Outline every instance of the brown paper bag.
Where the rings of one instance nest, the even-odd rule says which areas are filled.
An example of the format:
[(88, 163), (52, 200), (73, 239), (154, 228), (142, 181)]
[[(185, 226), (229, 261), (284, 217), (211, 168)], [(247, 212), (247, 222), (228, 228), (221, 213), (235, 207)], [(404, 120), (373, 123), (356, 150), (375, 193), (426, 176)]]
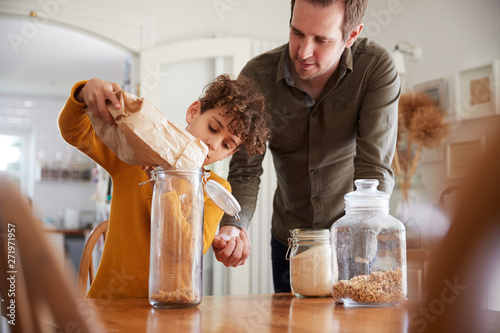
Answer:
[(98, 136), (121, 160), (130, 165), (149, 166), (196, 167), (201, 167), (208, 153), (208, 148), (200, 139), (196, 138), (185, 130), (177, 127), (172, 123), (147, 99), (137, 97), (122, 90), (116, 93), (121, 105), (120, 109), (115, 109), (108, 103), (108, 110), (118, 126), (113, 129), (105, 120), (98, 118), (87, 108), (85, 110)]

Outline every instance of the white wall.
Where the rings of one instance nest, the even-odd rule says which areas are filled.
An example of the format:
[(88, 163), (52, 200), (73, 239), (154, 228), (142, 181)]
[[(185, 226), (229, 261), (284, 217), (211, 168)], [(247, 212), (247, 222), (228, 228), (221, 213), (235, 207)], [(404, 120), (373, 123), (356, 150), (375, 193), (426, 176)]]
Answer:
[[(52, 165), (60, 155), (60, 162), (64, 164), (70, 161), (93, 165), (92, 161), (65, 142), (61, 136), (57, 124), (57, 117), (65, 102), (65, 98), (36, 96), (24, 96), (0, 94), (0, 115), (1, 125), (10, 129), (31, 129), (34, 136), (34, 150), (35, 158)], [(67, 207), (72, 207), (79, 210), (95, 210), (95, 206), (90, 197), (96, 187), (92, 181), (45, 181), (35, 181), (32, 197), (34, 209), (40, 216), (57, 222), (60, 212)], [(33, 164), (30, 172), (34, 172)]]
[[(414, 61), (409, 57), (405, 57), (407, 89), (411, 89), (416, 84), (444, 77), (447, 82), (449, 95), (450, 112), (453, 113), (457, 106), (455, 92), (455, 76), (457, 71), (487, 64), (496, 58), (500, 58), (500, 45), (498, 37), (500, 30), (500, 21), (498, 17), (500, 10), (500, 2), (495, 0), (464, 1), (446, 0), (435, 1), (427, 0), (414, 1), (410, 0), (371, 0), (364, 18), (365, 26), (364, 34), (391, 51), (397, 42), (403, 40), (423, 49), (423, 57), (418, 61)], [(432, 203), (437, 202), (440, 194), (446, 187), (457, 182), (446, 178), (445, 155), (443, 161), (436, 163), (423, 163), (418, 166), (416, 172), (422, 174), (422, 180)], [(458, 141), (477, 138), (494, 128), (500, 128), (500, 116), (454, 122), (453, 131), (447, 141)]]

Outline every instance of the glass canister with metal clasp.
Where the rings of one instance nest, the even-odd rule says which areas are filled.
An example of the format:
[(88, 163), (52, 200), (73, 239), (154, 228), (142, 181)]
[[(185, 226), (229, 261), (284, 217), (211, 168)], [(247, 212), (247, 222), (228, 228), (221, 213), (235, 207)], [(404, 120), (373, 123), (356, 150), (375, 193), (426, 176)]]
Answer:
[(218, 183), (212, 180), (205, 181), (209, 174), (196, 167), (175, 168), (157, 167), (152, 173), (151, 180), (155, 182), (154, 186), (151, 213), (150, 265), (149, 272), (149, 303), (158, 308), (186, 308), (195, 307), (201, 303), (202, 297), (202, 275), (204, 200), (204, 184), (207, 195), (222, 209), (229, 215), (236, 215), (240, 210), (239, 205), (232, 195)]
[(290, 282), (292, 291), (296, 296), (303, 297), (318, 297), (331, 296), (331, 290), (333, 285), (331, 264), (332, 264), (332, 254), (330, 240), (330, 229), (295, 229), (290, 231), (291, 237), (288, 239), (289, 247), (287, 254), (287, 258), (290, 262)]
[(389, 194), (377, 190), (378, 180), (374, 179), (359, 179), (355, 181), (356, 190), (345, 195), (345, 215), (334, 223), (331, 229), (331, 242), (336, 256), (337, 268), (337, 277), (332, 292), (334, 298), (346, 306), (388, 306), (393, 305), (405, 299), (407, 292), (407, 270), (405, 228), (403, 223), (389, 214)]

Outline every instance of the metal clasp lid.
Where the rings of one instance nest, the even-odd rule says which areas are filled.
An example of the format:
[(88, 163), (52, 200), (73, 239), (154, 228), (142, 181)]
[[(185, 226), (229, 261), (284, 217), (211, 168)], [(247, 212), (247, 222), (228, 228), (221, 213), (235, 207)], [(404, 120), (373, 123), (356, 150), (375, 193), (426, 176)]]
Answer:
[(288, 247), (287, 252), (285, 258), (286, 260), (290, 260), (289, 257), (290, 249), (296, 248), (298, 242), (296, 236), (296, 229), (292, 230), (289, 230), (291, 237), (288, 238)]
[(157, 180), (156, 171), (155, 173), (155, 168), (153, 168), (150, 172), (151, 176), (149, 180), (139, 183), (139, 186), (142, 186), (152, 181), (156, 181)]
[(204, 190), (210, 199), (228, 215), (233, 216), (238, 220), (240, 219), (238, 214), (241, 210), (241, 207), (235, 197), (225, 188), (221, 184), (214, 180), (207, 180), (210, 175), (210, 172), (205, 172), (202, 178), (202, 182), (204, 186)]

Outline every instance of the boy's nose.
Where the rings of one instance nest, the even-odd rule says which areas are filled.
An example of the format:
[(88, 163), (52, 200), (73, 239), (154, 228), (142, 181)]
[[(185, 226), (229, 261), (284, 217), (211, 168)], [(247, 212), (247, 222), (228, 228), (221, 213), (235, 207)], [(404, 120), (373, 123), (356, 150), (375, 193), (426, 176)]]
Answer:
[(215, 139), (210, 139), (207, 141), (207, 145), (210, 150), (216, 150), (218, 147), (220, 143), (219, 144), (219, 140)]

